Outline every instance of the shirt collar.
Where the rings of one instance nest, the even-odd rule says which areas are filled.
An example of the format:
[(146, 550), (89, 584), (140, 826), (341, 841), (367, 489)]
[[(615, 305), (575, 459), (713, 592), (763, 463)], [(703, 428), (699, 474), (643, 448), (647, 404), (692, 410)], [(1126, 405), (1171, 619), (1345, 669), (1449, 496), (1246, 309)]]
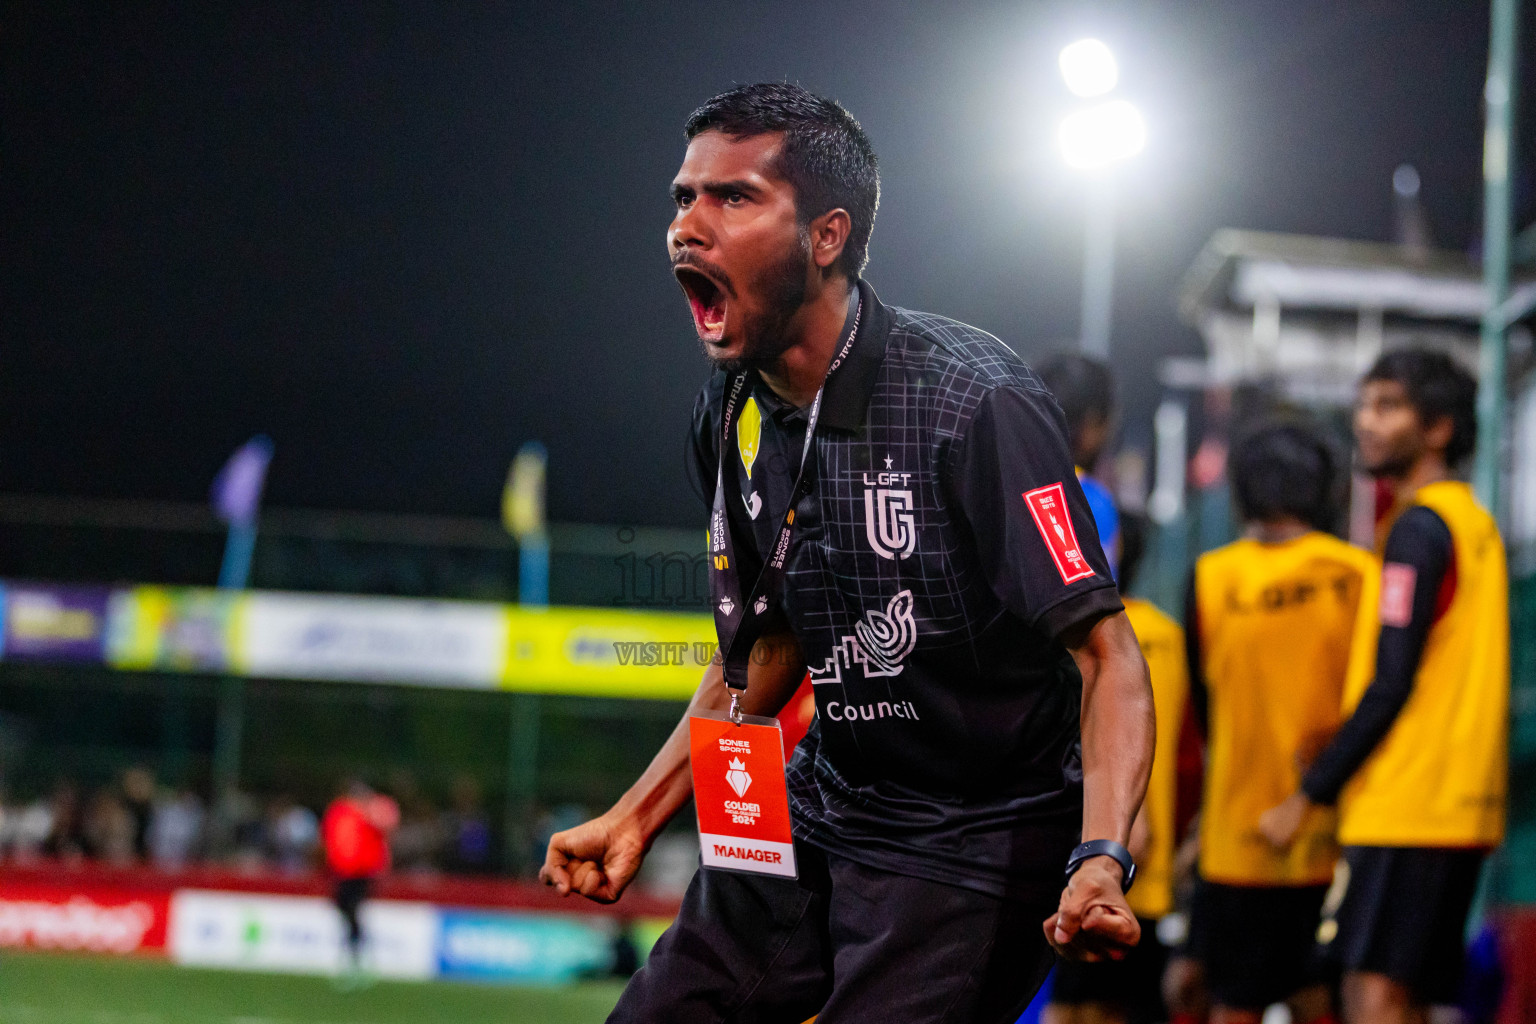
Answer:
[[(828, 426), (845, 431), (857, 431), (864, 423), (868, 405), (884, 355), (891, 324), (889, 312), (880, 302), (873, 289), (867, 282), (857, 281), (858, 299), (862, 306), (857, 334), (848, 356), (826, 384), (819, 419)], [(860, 304), (850, 303), (849, 318), (853, 317)]]
[[(843, 431), (855, 432), (863, 425), (868, 404), (884, 354), (890, 323), (889, 313), (867, 283), (861, 280), (856, 285), (857, 293), (850, 302), (844, 325), (838, 336), (841, 341), (853, 327), (855, 316), (859, 317), (858, 332), (847, 357), (827, 383), (818, 422)], [(806, 420), (809, 408), (798, 408), (784, 401), (753, 372), (751, 379), (753, 393), (767, 414), (782, 424)]]

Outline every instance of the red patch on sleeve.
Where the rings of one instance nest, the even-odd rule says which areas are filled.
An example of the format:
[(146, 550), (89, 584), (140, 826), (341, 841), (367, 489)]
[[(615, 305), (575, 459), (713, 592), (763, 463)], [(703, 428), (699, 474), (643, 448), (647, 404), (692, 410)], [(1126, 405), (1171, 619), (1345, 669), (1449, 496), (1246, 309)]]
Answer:
[(1402, 563), (1388, 563), (1383, 566), (1380, 608), (1381, 625), (1398, 628), (1406, 628), (1412, 619), (1414, 597), (1416, 586), (1416, 568)]
[(1056, 483), (1027, 492), (1022, 495), (1045, 542), (1064, 584), (1069, 584), (1077, 580), (1094, 576), (1095, 572), (1082, 555), (1065, 499), (1063, 485)]

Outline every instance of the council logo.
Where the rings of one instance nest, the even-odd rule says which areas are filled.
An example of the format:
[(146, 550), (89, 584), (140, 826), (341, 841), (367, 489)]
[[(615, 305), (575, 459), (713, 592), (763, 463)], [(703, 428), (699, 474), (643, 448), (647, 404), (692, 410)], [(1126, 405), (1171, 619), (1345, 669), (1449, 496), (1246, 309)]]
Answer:
[(842, 670), (858, 664), (866, 677), (887, 677), (899, 675), (904, 667), (904, 659), (915, 649), (917, 632), (913, 609), (913, 596), (910, 588), (899, 592), (890, 599), (885, 610), (869, 609), (863, 619), (855, 623), (853, 635), (843, 635), (822, 667), (810, 669), (813, 684), (842, 682)]

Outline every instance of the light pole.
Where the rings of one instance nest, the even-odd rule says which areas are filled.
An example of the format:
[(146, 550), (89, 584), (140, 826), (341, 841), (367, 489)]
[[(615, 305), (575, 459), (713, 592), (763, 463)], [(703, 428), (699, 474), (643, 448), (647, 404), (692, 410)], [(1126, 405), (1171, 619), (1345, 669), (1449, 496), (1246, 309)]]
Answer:
[(1505, 414), (1506, 356), (1510, 310), (1506, 308), (1510, 284), (1512, 213), (1511, 167), (1515, 145), (1515, 103), (1518, 86), (1518, 52), (1519, 0), (1493, 0), (1491, 16), (1490, 52), (1485, 91), (1486, 124), (1484, 143), (1484, 249), (1483, 270), (1487, 301), (1481, 324), (1479, 385), (1477, 401), (1478, 433), (1473, 480), (1480, 501), (1496, 517), (1501, 515), (1502, 438)]
[[(1112, 315), (1115, 233), (1115, 196), (1112, 166), (1140, 152), (1146, 141), (1146, 127), (1139, 111), (1125, 99), (1111, 99), (1073, 111), (1063, 119), (1057, 136), (1066, 164), (1088, 174), (1083, 283), (1080, 328), (1080, 350), (1086, 355), (1105, 360), (1109, 356)], [(1064, 48), (1058, 61), (1064, 81), (1073, 94), (1083, 99), (1101, 98), (1112, 91), (1118, 80), (1118, 66), (1110, 49), (1097, 39), (1082, 39)]]

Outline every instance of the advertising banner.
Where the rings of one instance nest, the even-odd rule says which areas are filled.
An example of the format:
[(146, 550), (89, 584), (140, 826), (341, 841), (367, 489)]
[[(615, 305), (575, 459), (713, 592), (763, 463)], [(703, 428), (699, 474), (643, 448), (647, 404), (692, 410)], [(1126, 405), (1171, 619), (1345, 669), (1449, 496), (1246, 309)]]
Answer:
[(141, 586), (113, 592), (111, 600), (106, 654), (109, 666), (125, 669), (222, 672), (232, 670), (231, 655), (237, 644), (245, 598), (244, 593), (197, 588)]
[(501, 606), (483, 603), (272, 593), (251, 594), (245, 615), (238, 669), (253, 676), (369, 682), (413, 683), (472, 688), (494, 688), (505, 656), (506, 628)]
[[(173, 961), (185, 965), (288, 973), (335, 974), (343, 967), (343, 927), (339, 912), (330, 901), (320, 897), (262, 895), (190, 889), (177, 891), (171, 899), (169, 949)], [(364, 903), (361, 913), (365, 964), (382, 978), (421, 979), (434, 977), (437, 966), (438, 912), (431, 904), (377, 900)]]
[(445, 910), (442, 914), (438, 967), (441, 977), (491, 981), (555, 983), (606, 973), (613, 962), (613, 929), (610, 921), (573, 916)]
[(0, 634), (0, 656), (10, 659), (101, 663), (104, 656), (110, 590), (104, 587), (22, 582), (12, 582), (5, 585), (0, 600), (4, 624)]
[(715, 628), (711, 617), (691, 614), (583, 608), (526, 609), (511, 607), (505, 611), (508, 636), (506, 665), (502, 677), (503, 688), (528, 692), (640, 698), (688, 699), (697, 689), (703, 671), (715, 654)]
[(168, 899), (164, 893), (135, 893), (82, 885), (14, 881), (0, 879), (0, 947), (121, 954), (162, 953), (167, 943)]
[(715, 653), (714, 625), (709, 616), (655, 611), (570, 607), (534, 608), (477, 602), (146, 586), (116, 588), (8, 581), (0, 587), (0, 657), (49, 661), (94, 662), (125, 670), (231, 673), (256, 677), (512, 690), (532, 693), (682, 700), (690, 697)]

